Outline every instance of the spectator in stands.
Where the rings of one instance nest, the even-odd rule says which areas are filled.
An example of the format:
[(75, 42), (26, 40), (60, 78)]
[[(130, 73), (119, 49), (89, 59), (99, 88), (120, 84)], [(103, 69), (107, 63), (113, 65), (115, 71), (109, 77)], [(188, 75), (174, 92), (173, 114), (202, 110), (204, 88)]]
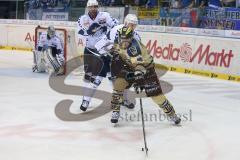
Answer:
[(146, 4), (147, 9), (148, 8), (152, 8), (158, 6), (158, 0), (148, 0)]
[(171, 0), (170, 4), (170, 8), (176, 9), (181, 8), (181, 5), (180, 0)]
[(224, 7), (236, 7), (236, 0), (223, 0), (222, 3)]
[(122, 4), (125, 5), (134, 5), (134, 0), (122, 0)]
[(122, 1), (123, 0), (113, 0), (113, 5), (116, 6), (123, 6)]
[(140, 5), (145, 5), (147, 2), (147, 0), (122, 0), (122, 4), (125, 5), (129, 5), (133, 6)]
[(104, 6), (112, 6), (114, 4), (114, 0), (101, 0), (101, 4)]
[(181, 7), (182, 9), (193, 8), (195, 3), (194, 0), (180, 0)]
[(222, 1), (223, 0), (209, 0), (208, 5), (208, 6), (212, 8), (217, 8), (215, 9), (220, 8), (223, 6)]
[(207, 6), (208, 6), (208, 0), (196, 0), (195, 5), (196, 8), (200, 8), (201, 9)]

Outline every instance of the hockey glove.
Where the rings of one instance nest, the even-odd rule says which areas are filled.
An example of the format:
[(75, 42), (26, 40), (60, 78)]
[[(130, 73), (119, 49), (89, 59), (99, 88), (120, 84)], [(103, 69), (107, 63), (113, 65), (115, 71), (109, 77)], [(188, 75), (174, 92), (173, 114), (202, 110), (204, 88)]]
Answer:
[(93, 23), (89, 28), (87, 31), (87, 34), (89, 35), (93, 35), (102, 27), (97, 23)]
[(134, 89), (137, 94), (141, 93), (144, 89), (144, 86), (139, 85), (136, 83), (133, 84)]
[(126, 79), (129, 80), (141, 80), (142, 79), (143, 81), (145, 73), (139, 70), (134, 71), (136, 72), (128, 72), (126, 75)]

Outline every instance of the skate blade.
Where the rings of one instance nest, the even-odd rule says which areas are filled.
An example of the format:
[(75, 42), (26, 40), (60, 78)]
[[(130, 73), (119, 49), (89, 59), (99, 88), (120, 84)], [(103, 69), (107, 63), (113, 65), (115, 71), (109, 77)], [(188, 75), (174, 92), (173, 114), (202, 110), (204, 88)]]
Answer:
[(120, 126), (118, 123), (112, 123), (112, 125), (115, 129), (116, 126), (116, 128)]
[(173, 123), (172, 125), (176, 127), (182, 127), (182, 124), (181, 123), (177, 124)]

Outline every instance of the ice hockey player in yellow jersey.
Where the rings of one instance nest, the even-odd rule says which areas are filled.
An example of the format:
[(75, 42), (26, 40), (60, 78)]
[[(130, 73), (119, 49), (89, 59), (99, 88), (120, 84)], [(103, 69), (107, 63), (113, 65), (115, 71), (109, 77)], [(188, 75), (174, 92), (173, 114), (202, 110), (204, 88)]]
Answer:
[(115, 44), (111, 52), (113, 56), (112, 60), (111, 69), (111, 73), (114, 78), (113, 85), (114, 89), (113, 89), (111, 105), (113, 110), (112, 114), (111, 123), (117, 123), (120, 116), (120, 108), (123, 98), (123, 93), (124, 89), (130, 88), (132, 86), (145, 90), (147, 97), (151, 97), (152, 99), (164, 112), (175, 124), (180, 124), (181, 120), (176, 114), (174, 109), (172, 105), (165, 96), (162, 91), (159, 80), (155, 71), (153, 57), (149, 53), (146, 47), (139, 41), (134, 38), (132, 29), (127, 27), (123, 27), (118, 30), (119, 34), (118, 38), (115, 40)]

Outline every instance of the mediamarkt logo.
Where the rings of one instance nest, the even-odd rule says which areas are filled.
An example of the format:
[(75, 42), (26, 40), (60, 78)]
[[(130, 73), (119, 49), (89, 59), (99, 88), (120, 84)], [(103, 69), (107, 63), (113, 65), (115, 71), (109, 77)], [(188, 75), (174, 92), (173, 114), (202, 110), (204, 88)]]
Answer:
[(167, 60), (177, 61), (180, 59), (184, 62), (193, 63), (191, 62), (197, 61), (199, 65), (200, 64), (204, 63), (205, 65), (221, 67), (226, 67), (227, 69), (230, 65), (233, 57), (232, 50), (229, 50), (228, 52), (223, 49), (219, 52), (213, 51), (210, 50), (211, 46), (209, 45), (205, 46), (202, 44), (196, 49), (195, 54), (192, 50), (192, 47), (187, 43), (183, 43), (183, 45), (179, 48), (174, 47), (173, 44), (169, 44), (168, 46), (164, 47), (157, 46), (157, 40), (155, 40), (152, 44), (152, 40), (149, 40), (146, 46), (150, 52), (150, 53), (153, 57), (160, 58)]

